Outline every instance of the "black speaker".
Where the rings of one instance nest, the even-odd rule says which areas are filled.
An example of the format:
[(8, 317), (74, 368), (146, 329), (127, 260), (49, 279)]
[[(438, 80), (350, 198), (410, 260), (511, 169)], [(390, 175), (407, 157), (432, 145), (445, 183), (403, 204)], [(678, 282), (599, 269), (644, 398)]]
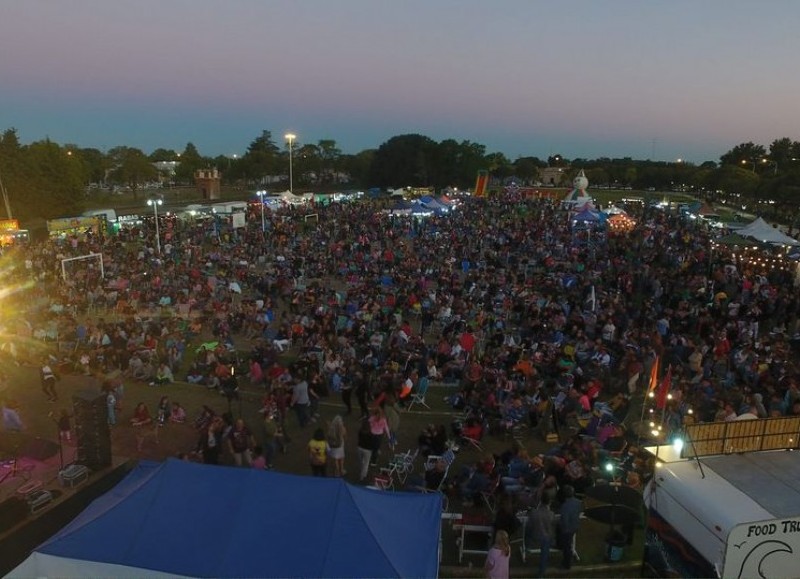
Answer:
[(3, 533), (13, 528), (27, 518), (29, 514), (29, 509), (26, 501), (17, 497), (12, 497), (0, 503), (0, 533)]
[(83, 395), (73, 396), (73, 407), (77, 444), (77, 458), (76, 462), (96, 471), (111, 466), (112, 462), (110, 431), (107, 415), (106, 396), (93, 393), (88, 393)]
[(43, 462), (53, 456), (57, 455), (59, 451), (59, 447), (57, 443), (37, 437), (32, 439), (19, 449), (19, 455)]

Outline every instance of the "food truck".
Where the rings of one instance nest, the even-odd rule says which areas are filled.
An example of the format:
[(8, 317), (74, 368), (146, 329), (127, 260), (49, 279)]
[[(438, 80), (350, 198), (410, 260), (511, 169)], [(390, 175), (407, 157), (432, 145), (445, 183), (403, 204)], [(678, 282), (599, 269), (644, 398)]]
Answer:
[(800, 575), (800, 432), (800, 416), (691, 425), (687, 429), (680, 449), (672, 446), (658, 446), (647, 449), (656, 456), (656, 469), (643, 495), (648, 511), (644, 557), (644, 576), (675, 577), (796, 577)]

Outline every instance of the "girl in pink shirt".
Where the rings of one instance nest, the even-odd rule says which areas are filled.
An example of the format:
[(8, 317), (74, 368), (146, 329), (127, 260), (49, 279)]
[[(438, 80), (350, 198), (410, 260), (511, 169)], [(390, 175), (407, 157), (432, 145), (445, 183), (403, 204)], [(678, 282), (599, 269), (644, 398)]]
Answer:
[(495, 543), (488, 553), (484, 568), (488, 579), (509, 579), (510, 544), (509, 537), (505, 530), (498, 530), (496, 534)]

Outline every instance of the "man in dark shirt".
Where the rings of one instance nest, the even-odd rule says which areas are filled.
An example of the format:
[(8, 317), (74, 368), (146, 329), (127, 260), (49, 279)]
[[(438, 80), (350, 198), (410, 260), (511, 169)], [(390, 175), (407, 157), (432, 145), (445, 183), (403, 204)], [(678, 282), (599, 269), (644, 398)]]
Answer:
[(540, 550), (538, 568), (538, 577), (544, 577), (549, 561), (549, 553), (552, 541), (555, 516), (553, 512), (550, 508), (550, 496), (543, 493), (539, 506), (530, 510), (528, 514), (528, 519), (526, 531), (529, 534), (527, 540), (530, 544), (539, 546)]
[(564, 500), (559, 510), (558, 533), (558, 544), (561, 549), (563, 554), (562, 563), (562, 567), (567, 570), (571, 569), (573, 554), (573, 539), (578, 529), (580, 517), (583, 508), (582, 501), (574, 497), (575, 493), (573, 486), (565, 485), (563, 489)]

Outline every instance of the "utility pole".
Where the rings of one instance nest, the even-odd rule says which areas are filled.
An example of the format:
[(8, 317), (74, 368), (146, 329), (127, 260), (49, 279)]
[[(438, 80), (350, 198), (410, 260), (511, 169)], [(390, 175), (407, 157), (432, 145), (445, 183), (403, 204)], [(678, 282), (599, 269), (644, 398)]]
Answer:
[(7, 192), (3, 184), (1, 176), (0, 179), (0, 191), (2, 195), (8, 219), (12, 219), (13, 217)]

